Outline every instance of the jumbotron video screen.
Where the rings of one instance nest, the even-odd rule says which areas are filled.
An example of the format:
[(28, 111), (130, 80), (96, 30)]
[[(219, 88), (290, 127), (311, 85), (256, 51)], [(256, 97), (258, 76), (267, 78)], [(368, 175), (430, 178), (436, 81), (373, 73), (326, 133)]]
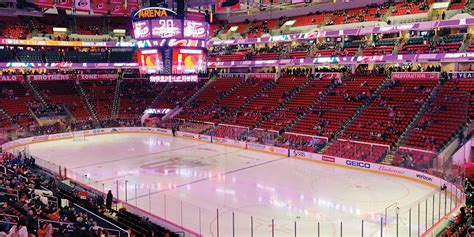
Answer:
[(164, 8), (155, 7), (138, 10), (133, 16), (133, 28), (134, 36), (136, 40), (149, 42), (150, 47), (137, 50), (137, 58), (140, 74), (167, 75), (195, 75), (207, 72), (207, 52), (206, 41), (209, 36), (209, 23), (203, 18), (195, 14), (187, 14), (178, 17), (174, 11)]

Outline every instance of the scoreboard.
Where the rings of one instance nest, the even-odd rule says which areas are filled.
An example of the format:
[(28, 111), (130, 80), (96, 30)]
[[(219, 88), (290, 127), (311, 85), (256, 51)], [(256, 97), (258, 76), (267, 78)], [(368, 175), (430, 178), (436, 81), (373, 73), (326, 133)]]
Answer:
[(188, 48), (178, 48), (160, 47), (160, 48), (140, 50), (137, 51), (137, 57), (139, 68), (141, 74), (178, 75), (196, 74), (205, 73), (207, 70), (207, 54), (204, 49)]
[(158, 20), (145, 20), (133, 22), (133, 30), (135, 39), (143, 40), (144, 39), (152, 39), (175, 38), (198, 39), (206, 40), (209, 35), (209, 23), (205, 22), (200, 22), (191, 20), (171, 19), (160, 19)]
[[(169, 9), (157, 7), (151, 7), (142, 9), (133, 14), (132, 21), (134, 39), (141, 41), (147, 41), (166, 40), (170, 42), (179, 42), (183, 41), (190, 42), (206, 42), (209, 37), (209, 23), (202, 18), (196, 17), (196, 13), (190, 14), (190, 17), (185, 16), (177, 17), (175, 12)], [(207, 44), (167, 44), (145, 49), (139, 49), (137, 52), (137, 57), (139, 68), (141, 74), (166, 75), (196, 75), (207, 71)], [(165, 78), (186, 78), (184, 77), (162, 77)]]
[(152, 34), (152, 38), (181, 38), (183, 37), (183, 33), (181, 25), (182, 25), (182, 21), (177, 19), (161, 19), (157, 20), (152, 20), (151, 23)]
[[(139, 40), (142, 39), (152, 39), (175, 38), (197, 39), (206, 40), (209, 36), (209, 23), (204, 21), (199, 21), (195, 18), (188, 17), (177, 18), (173, 14), (175, 13), (168, 9), (156, 7), (151, 7), (149, 8), (142, 9), (135, 13), (133, 19), (133, 30), (135, 39)], [(158, 9), (165, 12), (171, 12), (167, 14), (150, 14)]]

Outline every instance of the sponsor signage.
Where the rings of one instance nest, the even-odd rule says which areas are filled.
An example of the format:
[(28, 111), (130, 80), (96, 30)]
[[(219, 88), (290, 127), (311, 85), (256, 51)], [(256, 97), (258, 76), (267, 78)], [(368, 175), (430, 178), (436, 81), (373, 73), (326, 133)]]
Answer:
[(246, 76), (246, 74), (244, 73), (219, 73), (219, 78), (233, 78), (244, 79)]
[(387, 173), (397, 174), (401, 175), (405, 174), (405, 171), (397, 168), (395, 167), (380, 165), (378, 169), (379, 171)]
[(346, 165), (356, 167), (362, 168), (369, 169), (371, 168), (371, 164), (366, 162), (351, 160), (346, 160)]
[(76, 77), (80, 80), (116, 80), (118, 79), (118, 75), (116, 74), (80, 74)]
[(18, 81), (22, 80), (23, 77), (22, 76), (14, 75), (2, 75), (4, 76), (0, 76), (0, 81)]
[(435, 72), (413, 72), (415, 73), (407, 72), (393, 72), (392, 75), (392, 79), (398, 80), (409, 79), (414, 79), (433, 80), (437, 80), (439, 76), (439, 73)]
[(201, 140), (202, 140), (206, 141), (211, 142), (211, 137), (210, 136), (198, 134), (198, 139)]
[(71, 80), (73, 79), (73, 75), (69, 74), (64, 74), (66, 75), (60, 74), (51, 74), (49, 75), (28, 75), (27, 78), (32, 81), (52, 81), (67, 80)]
[(165, 129), (157, 128), (156, 131), (159, 132), (166, 133), (170, 133), (170, 131)]
[(293, 156), (306, 157), (306, 153), (304, 151), (292, 150), (292, 154)]
[(471, 72), (449, 72), (448, 74), (448, 78), (451, 79), (457, 79), (468, 78), (472, 78), (470, 79), (474, 78), (474, 72), (470, 71)]
[(92, 134), (100, 134), (106, 132), (102, 129), (94, 129), (96, 130), (92, 130)]
[(208, 38), (209, 30), (209, 25), (207, 22), (184, 20), (184, 38), (206, 39)]
[(258, 79), (275, 79), (275, 74), (271, 73), (250, 73), (248, 74), (249, 78)]
[(151, 29), (149, 21), (142, 21), (138, 22), (133, 22), (133, 26), (134, 38), (138, 40), (143, 39), (149, 39), (151, 36)]
[(287, 156), (289, 155), (289, 149), (280, 147), (270, 146), (266, 146), (265, 151), (271, 152), (272, 153), (283, 154)]
[(197, 138), (197, 135), (192, 133), (178, 131), (176, 134), (178, 136), (190, 138)]
[(172, 110), (168, 108), (154, 108), (156, 109), (150, 108), (150, 109), (146, 109), (144, 113), (147, 114), (155, 114), (164, 115), (170, 112)]
[(49, 139), (49, 135), (45, 135), (41, 136), (37, 136), (32, 138), (31, 141), (34, 142), (45, 141)]
[(416, 174), (416, 176), (417, 178), (425, 181), (432, 182), (433, 180), (433, 178), (423, 174)]
[(150, 76), (150, 82), (195, 82), (199, 81), (199, 79), (197, 75), (159, 75), (157, 76)]
[(151, 7), (147, 8), (144, 8), (137, 11), (133, 16), (134, 19), (149, 19), (162, 18), (166, 18), (171, 17), (176, 15), (178, 14), (174, 11), (170, 9), (159, 7)]
[(218, 137), (213, 137), (213, 139), (215, 142), (222, 143), (227, 143), (227, 139)]
[(251, 149), (261, 150), (265, 150), (265, 148), (266, 146), (261, 144), (253, 143), (249, 143), (248, 142), (247, 147)]
[(328, 162), (335, 163), (335, 158), (333, 157), (326, 156), (322, 156), (322, 161)]

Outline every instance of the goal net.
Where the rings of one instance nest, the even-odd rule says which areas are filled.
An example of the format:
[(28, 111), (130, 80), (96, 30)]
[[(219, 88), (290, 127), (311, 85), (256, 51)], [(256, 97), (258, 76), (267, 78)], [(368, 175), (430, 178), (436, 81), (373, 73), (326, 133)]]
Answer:
[(83, 141), (87, 140), (85, 138), (85, 133), (83, 132), (73, 132), (73, 141), (76, 142)]

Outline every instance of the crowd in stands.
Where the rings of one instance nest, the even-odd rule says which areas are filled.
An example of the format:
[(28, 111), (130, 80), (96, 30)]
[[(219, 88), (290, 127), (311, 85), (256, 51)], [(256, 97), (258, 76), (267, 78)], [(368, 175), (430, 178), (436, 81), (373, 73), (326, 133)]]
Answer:
[(64, 107), (62, 106), (53, 104), (53, 105), (48, 106), (44, 105), (30, 106), (30, 108), (35, 115), (39, 118), (44, 117), (66, 116), (67, 116), (67, 113)]
[(460, 208), (458, 213), (450, 218), (449, 221), (448, 226), (441, 231), (437, 236), (444, 237), (459, 237), (464, 236), (469, 237), (474, 234), (474, 227), (473, 223), (474, 213), (474, 186), (472, 181), (470, 178), (466, 178), (464, 184), (464, 189), (466, 196), (465, 204)]
[[(8, 215), (2, 215), (2, 220), (0, 232), (0, 236), (17, 236), (26, 237), (31, 235), (49, 237), (88, 236), (93, 237), (115, 235), (121, 230), (104, 228), (98, 224), (105, 221), (117, 225), (126, 230), (133, 236), (154, 236), (171, 237), (176, 235), (165, 229), (151, 222), (147, 218), (143, 218), (129, 212), (125, 209), (112, 210), (113, 197), (109, 191), (108, 195), (93, 192), (77, 184), (71, 186), (60, 183), (62, 178), (37, 167), (34, 158), (21, 153), (15, 154), (3, 152), (0, 157), (0, 165), (6, 168), (4, 173), (0, 173), (0, 189), (7, 194), (0, 197), (0, 212)], [(64, 205), (58, 200), (67, 199), (69, 203)], [(82, 207), (77, 209), (76, 204)]]
[[(38, 236), (101, 236), (101, 234), (107, 234), (106, 231), (99, 227), (96, 222), (85, 213), (79, 212), (71, 206), (59, 206), (58, 199), (50, 196), (44, 196), (35, 191), (40, 190), (46, 192), (57, 189), (54, 179), (33, 171), (35, 168), (35, 159), (20, 153), (16, 156), (10, 153), (2, 153), (1, 164), (9, 170), (1, 176), (0, 181), (1, 189), (14, 195), (7, 195), (2, 197), (2, 211), (17, 214), (18, 220), (10, 220), (11, 222), (2, 225), (3, 235), (14, 236), (27, 236), (31, 235)], [(52, 223), (59, 223), (61, 225), (53, 227)]]
[[(256, 20), (254, 20), (249, 28), (247, 32), (248, 35), (256, 35), (260, 33), (264, 33), (269, 34), (270, 32), (269, 22), (268, 21), (264, 21), (257, 23)], [(245, 22), (244, 20), (244, 24), (245, 23), (249, 24), (248, 20)]]

